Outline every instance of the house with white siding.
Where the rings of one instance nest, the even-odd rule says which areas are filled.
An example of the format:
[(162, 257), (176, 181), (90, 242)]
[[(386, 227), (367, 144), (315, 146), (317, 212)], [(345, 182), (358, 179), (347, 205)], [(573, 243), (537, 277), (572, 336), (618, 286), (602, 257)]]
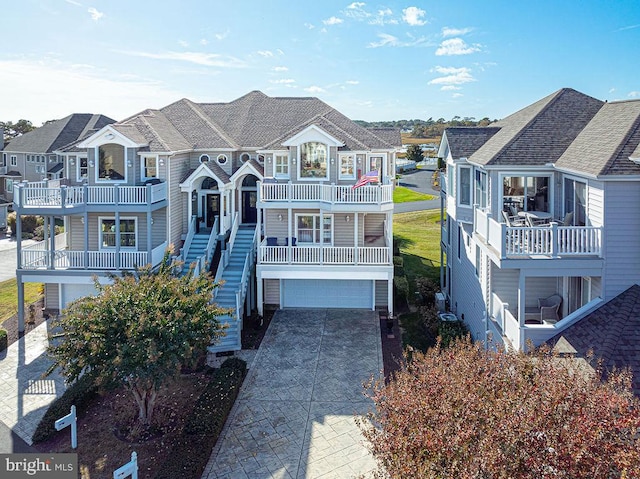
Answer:
[[(148, 110), (106, 126), (80, 140), (56, 149), (63, 161), (65, 177), (57, 180), (21, 182), (15, 185), (14, 204), (18, 215), (35, 214), (44, 216), (47, 235), (43, 242), (23, 247), (19, 241), (17, 273), (20, 305), (25, 282), (45, 283), (45, 308), (60, 310), (77, 298), (94, 292), (93, 277), (107, 282), (109, 274), (147, 264), (158, 265), (168, 247), (197, 273), (209, 268), (217, 281), (225, 281), (215, 297), (220, 306), (234, 308), (226, 338), (211, 351), (239, 349), (243, 314), (255, 309), (261, 314), (265, 305), (281, 307), (393, 308), (392, 220), (393, 206), (392, 196), (396, 152), (400, 145), (399, 130), (365, 129), (316, 98), (274, 98), (255, 91), (228, 103), (197, 103), (184, 99), (157, 110)], [(65, 235), (55, 236), (53, 225), (56, 217), (64, 218)], [(371, 182), (354, 189), (356, 181), (366, 173)]]
[(442, 178), (443, 221), (441, 246), (446, 262), (441, 273), (441, 281), (450, 311), (468, 324), (475, 339), (503, 344), (509, 348), (524, 349), (529, 342), (538, 345), (563, 332), (605, 303), (615, 298), (640, 280), (640, 211), (633, 207), (640, 199), (640, 101), (603, 102), (571, 89), (562, 89), (487, 127), (446, 129), (438, 153), (446, 162), (446, 172)]

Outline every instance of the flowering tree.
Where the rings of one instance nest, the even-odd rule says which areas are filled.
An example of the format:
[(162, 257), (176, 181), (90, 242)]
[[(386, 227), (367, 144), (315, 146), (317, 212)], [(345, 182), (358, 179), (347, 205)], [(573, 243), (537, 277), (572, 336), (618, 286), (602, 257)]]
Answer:
[(84, 373), (89, 371), (99, 384), (123, 385), (131, 392), (138, 407), (138, 420), (144, 428), (150, 426), (159, 388), (165, 381), (178, 373), (181, 365), (198, 354), (202, 354), (210, 343), (222, 334), (222, 328), (216, 318), (227, 311), (210, 302), (215, 286), (209, 275), (192, 276), (191, 272), (181, 278), (172, 275), (173, 264), (168, 263), (168, 255), (156, 273), (145, 267), (135, 275), (114, 276), (112, 285), (101, 285), (95, 282), (100, 294), (82, 298), (71, 304), (59, 321), (63, 333), (58, 334), (62, 341), (56, 342), (47, 349), (68, 380), (74, 380)]
[(425, 353), (415, 352), (411, 360), (387, 386), (383, 381), (371, 385), (375, 410), (370, 416), (373, 425), (361, 425), (380, 466), (380, 477), (405, 478), (568, 478), (640, 478), (640, 411), (638, 400), (632, 395), (629, 372), (612, 372), (605, 383), (586, 364), (556, 356), (547, 349), (528, 354), (502, 351), (488, 351), (466, 338), (445, 349), (439, 345)]

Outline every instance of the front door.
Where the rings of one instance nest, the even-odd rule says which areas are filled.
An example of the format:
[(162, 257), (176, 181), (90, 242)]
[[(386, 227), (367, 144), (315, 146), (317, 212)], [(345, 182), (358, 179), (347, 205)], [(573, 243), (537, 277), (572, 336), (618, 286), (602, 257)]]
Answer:
[(256, 205), (257, 201), (257, 191), (242, 191), (243, 204), (242, 213), (242, 223), (257, 223), (257, 209)]
[(215, 220), (215, 217), (220, 215), (220, 196), (217, 194), (206, 194), (205, 199), (204, 211), (205, 221), (208, 228), (212, 227)]

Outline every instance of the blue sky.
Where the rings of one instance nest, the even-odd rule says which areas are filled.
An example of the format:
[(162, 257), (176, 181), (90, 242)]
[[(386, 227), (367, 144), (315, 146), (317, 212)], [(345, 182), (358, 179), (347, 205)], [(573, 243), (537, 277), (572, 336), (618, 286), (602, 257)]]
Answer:
[(272, 96), (316, 96), (353, 119), (380, 120), (458, 116), (501, 118), (562, 87), (571, 87), (605, 101), (640, 98), (640, 2), (636, 0), (570, 1), (566, 0), (508, 1), (479, 0), (356, 2), (329, 0), (202, 0), (19, 0), (6, 5), (0, 13), (3, 26), (3, 47), (0, 53), (0, 121), (31, 120), (35, 125), (76, 112), (102, 113), (119, 120), (147, 108), (158, 108), (185, 97), (198, 102), (230, 101), (254, 89)]

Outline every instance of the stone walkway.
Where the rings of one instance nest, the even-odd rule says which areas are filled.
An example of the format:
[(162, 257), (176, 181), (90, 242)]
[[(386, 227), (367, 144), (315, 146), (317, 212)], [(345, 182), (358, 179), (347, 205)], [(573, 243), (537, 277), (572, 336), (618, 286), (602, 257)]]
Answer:
[(278, 310), (275, 315), (253, 363), (219, 441), (203, 474), (202, 479), (225, 478), (347, 478), (370, 474), (376, 463), (364, 445), (364, 440), (354, 418), (369, 411), (373, 404), (363, 394), (363, 383), (373, 375), (380, 376), (382, 369), (382, 357), (378, 316), (374, 311), (350, 310)]
[(64, 392), (65, 388), (64, 379), (56, 372), (47, 377), (42, 377), (52, 363), (45, 354), (45, 350), (48, 344), (48, 322), (45, 322), (0, 353), (0, 421), (14, 432), (28, 444), (32, 444), (32, 437), (39, 422), (52, 402)]

